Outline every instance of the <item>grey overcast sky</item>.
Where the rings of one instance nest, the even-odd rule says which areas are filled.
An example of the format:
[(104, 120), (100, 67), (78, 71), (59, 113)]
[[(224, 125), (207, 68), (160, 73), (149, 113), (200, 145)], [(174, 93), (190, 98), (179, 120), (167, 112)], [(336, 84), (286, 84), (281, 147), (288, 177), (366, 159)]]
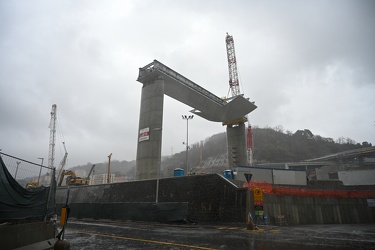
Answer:
[[(286, 130), (310, 129), (313, 134), (336, 139), (340, 137), (350, 138), (360, 143), (367, 141), (375, 145), (375, 1), (357, 0), (297, 0), (275, 1), (267, 0), (219, 1), (132, 0), (104, 1), (94, 0), (78, 1), (72, 0), (38, 1), (38, 0), (0, 1), (0, 148), (3, 152), (38, 163), (38, 157), (48, 158), (50, 113), (53, 104), (57, 105), (58, 118), (55, 165), (58, 165), (63, 155), (62, 141), (65, 141), (69, 155), (68, 167), (90, 163), (106, 162), (110, 153), (115, 160), (135, 160), (137, 143), (141, 88), (142, 84), (136, 81), (139, 69), (156, 59), (220, 97), (228, 95), (228, 78), (225, 38), (227, 32), (234, 37), (242, 93), (259, 107), (249, 116), (252, 126), (275, 127), (280, 125)], [(182, 142), (186, 141), (186, 122), (180, 116), (188, 113), (191, 108), (165, 96), (162, 155), (168, 155), (185, 150)], [(196, 116), (189, 123), (189, 142), (194, 143), (226, 130), (220, 123), (213, 123)]]

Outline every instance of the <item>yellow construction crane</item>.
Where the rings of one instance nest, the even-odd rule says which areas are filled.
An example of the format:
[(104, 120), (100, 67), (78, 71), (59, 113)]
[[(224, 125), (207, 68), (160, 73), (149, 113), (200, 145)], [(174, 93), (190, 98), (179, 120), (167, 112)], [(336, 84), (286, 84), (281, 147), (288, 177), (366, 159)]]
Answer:
[[(57, 178), (59, 181), (62, 175), (62, 178), (65, 176), (63, 175), (62, 174), (66, 165), (66, 162), (68, 154), (65, 146), (65, 142), (63, 142), (64, 149), (65, 153), (63, 158), (60, 163), (60, 170)], [(60, 184), (61, 186), (61, 183)]]

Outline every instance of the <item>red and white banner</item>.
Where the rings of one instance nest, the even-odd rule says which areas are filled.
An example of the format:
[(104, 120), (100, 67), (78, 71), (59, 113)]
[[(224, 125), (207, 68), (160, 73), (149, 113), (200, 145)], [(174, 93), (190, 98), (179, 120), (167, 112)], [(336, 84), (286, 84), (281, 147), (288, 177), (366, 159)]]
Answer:
[(149, 128), (144, 128), (140, 130), (139, 133), (139, 142), (147, 140), (149, 140)]

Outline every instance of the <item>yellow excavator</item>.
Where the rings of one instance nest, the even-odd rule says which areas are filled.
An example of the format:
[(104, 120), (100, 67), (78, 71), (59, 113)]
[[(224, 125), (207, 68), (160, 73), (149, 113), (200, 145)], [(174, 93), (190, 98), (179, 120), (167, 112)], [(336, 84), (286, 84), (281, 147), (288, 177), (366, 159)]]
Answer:
[(65, 176), (69, 176), (66, 179), (66, 185), (68, 185), (69, 181), (70, 181), (75, 178), (76, 178), (76, 175), (74, 171), (68, 170), (63, 170), (61, 174), (60, 175), (59, 179), (58, 186), (61, 186), (63, 180)]
[(25, 188), (28, 189), (33, 188), (37, 188), (39, 186), (39, 182), (31, 182), (27, 183)]
[(60, 176), (59, 183), (58, 181), (58, 186), (61, 186), (64, 176), (67, 176), (66, 181), (66, 185), (69, 186), (73, 186), (88, 185), (90, 180), (90, 176), (95, 166), (95, 164), (94, 164), (91, 169), (87, 177), (85, 177), (87, 178), (77, 177), (75, 172), (70, 170), (63, 170)]

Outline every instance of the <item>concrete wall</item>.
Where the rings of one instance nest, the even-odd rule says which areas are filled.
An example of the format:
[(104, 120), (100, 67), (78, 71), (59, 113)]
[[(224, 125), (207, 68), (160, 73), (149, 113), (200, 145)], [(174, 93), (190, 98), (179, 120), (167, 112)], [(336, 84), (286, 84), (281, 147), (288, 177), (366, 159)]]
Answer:
[[(148, 202), (116, 202), (94, 203), (83, 202), (83, 203), (69, 203), (70, 211), (70, 217), (82, 219), (81, 218), (107, 219), (118, 220), (145, 221), (169, 222), (182, 221), (186, 219), (188, 203), (186, 202), (164, 202), (160, 203)], [(56, 206), (59, 215), (64, 204), (59, 204)]]
[(375, 185), (375, 169), (370, 169), (372, 170), (366, 170), (346, 171), (339, 171), (338, 174), (338, 179), (342, 181), (344, 185)]
[[(246, 189), (242, 188), (238, 188), (231, 182), (221, 176), (213, 174), (189, 176), (159, 179), (159, 203), (181, 203), (188, 202), (186, 219), (191, 222), (240, 221), (245, 221), (246, 217)], [(70, 187), (69, 204), (76, 203), (83, 207), (87, 204), (92, 204), (91, 207), (105, 203), (148, 203), (152, 205), (156, 198), (156, 180), (145, 180), (139, 181), (80, 187)], [(57, 189), (56, 202), (59, 208), (66, 201), (67, 191), (67, 187), (62, 187)], [(83, 211), (80, 207), (75, 208)]]
[(306, 171), (297, 170), (283, 169), (274, 169), (270, 168), (260, 167), (240, 166), (242, 167), (237, 167), (237, 172), (236, 179), (246, 181), (244, 173), (253, 173), (252, 180), (260, 180), (265, 181), (272, 184), (293, 185), (307, 185)]
[(303, 196), (277, 195), (266, 194), (264, 197), (264, 211), (270, 220), (272, 224), (288, 225), (311, 224), (340, 224), (363, 223), (374, 223), (374, 217), (372, 209), (368, 207), (366, 199), (356, 198), (339, 198)]
[(315, 169), (316, 175), (317, 180), (329, 180), (330, 178), (330, 173), (332, 173), (340, 171), (344, 171), (346, 170), (346, 166), (342, 165), (329, 165), (318, 168)]
[(280, 170), (274, 169), (273, 171), (272, 169), (273, 175), (273, 184), (296, 185), (307, 185), (306, 171), (286, 170)]
[[(159, 194), (159, 203), (187, 203), (186, 219), (191, 222), (205, 223), (222, 222), (245, 222), (246, 216), (246, 189), (242, 187), (243, 182), (236, 180), (230, 181), (216, 174), (199, 175), (160, 179)], [(264, 210), (272, 224), (279, 224), (278, 215), (284, 216), (284, 220), (288, 225), (307, 224), (352, 223), (374, 223), (373, 210), (367, 206), (367, 199), (357, 198), (340, 198), (284, 195), (263, 194), (264, 198), (263, 204)], [(75, 203), (71, 210), (77, 209), (83, 211), (90, 209), (94, 211), (98, 208), (99, 213), (109, 214), (110, 218), (124, 219), (126, 212), (122, 211), (128, 209), (130, 203), (148, 203), (153, 206), (156, 196), (156, 179), (139, 181), (80, 187), (70, 187), (70, 196), (69, 203)], [(56, 200), (57, 206), (61, 206), (66, 201), (67, 187), (62, 187), (57, 190)], [(339, 189), (343, 187), (332, 182), (322, 183), (315, 183), (314, 188), (321, 189), (327, 188), (332, 189)], [(111, 210), (107, 203), (112, 203), (117, 208)], [(152, 211), (146, 209), (143, 211)]]
[(252, 180), (261, 180), (265, 181), (269, 183), (273, 183), (273, 176), (272, 169), (268, 168), (252, 167), (239, 167), (238, 166), (237, 171), (236, 179), (244, 181), (246, 181), (246, 179), (244, 175), (244, 173), (253, 173)]
[(24, 249), (47, 249), (47, 247), (53, 245), (55, 242), (55, 232), (56, 228), (53, 223), (37, 222), (32, 222), (30, 223), (25, 223), (12, 225), (2, 226), (0, 228), (0, 249), (5, 250), (9, 249), (13, 249), (28, 246)]

